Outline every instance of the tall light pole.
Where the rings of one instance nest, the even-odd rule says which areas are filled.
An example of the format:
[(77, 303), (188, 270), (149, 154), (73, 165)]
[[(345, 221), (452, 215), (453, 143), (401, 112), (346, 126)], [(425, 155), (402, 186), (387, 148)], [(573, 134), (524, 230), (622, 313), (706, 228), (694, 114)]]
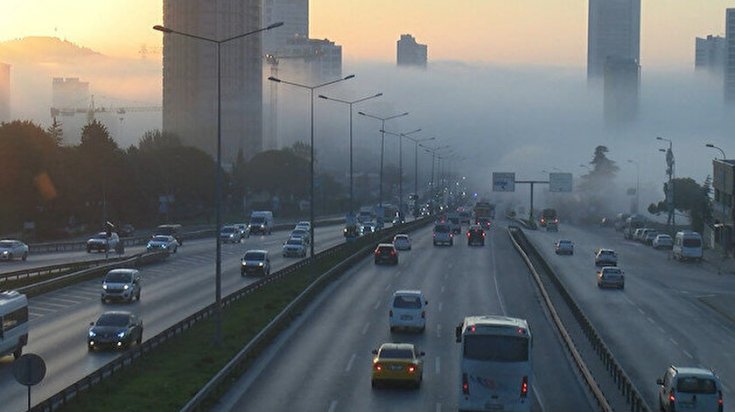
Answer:
[(628, 158), (627, 162), (636, 165), (636, 200), (635, 204), (634, 213), (639, 213), (639, 199), (640, 199), (639, 195), (640, 185), (640, 167), (639, 162), (629, 159)]
[[(434, 165), (436, 162), (437, 156), (437, 152), (451, 148), (451, 145), (446, 145), (435, 147), (426, 146), (419, 144), (425, 151), (432, 154), (432, 161), (431, 176), (430, 183), (431, 191), (434, 192), (435, 190), (435, 182), (434, 178), (435, 174)], [(433, 197), (433, 192), (432, 195)]]
[(406, 136), (404, 136), (415, 144), (415, 154), (414, 158), (415, 162), (414, 169), (414, 195), (416, 196), (416, 200), (414, 203), (414, 217), (416, 218), (418, 215), (418, 205), (416, 201), (418, 200), (418, 148), (420, 143), (423, 142), (432, 141), (436, 139), (436, 137), (416, 139)]
[(205, 37), (179, 31), (160, 25), (155, 25), (152, 29), (168, 34), (175, 34), (215, 44), (216, 48), (217, 70), (217, 131), (215, 199), (216, 228), (215, 231), (216, 247), (215, 282), (215, 301), (216, 305), (215, 310), (215, 344), (219, 346), (222, 341), (221, 273), (221, 242), (219, 234), (221, 227), (221, 205), (222, 189), (221, 144), (221, 64), (220, 53), (221, 45), (228, 42), (275, 28), (282, 26), (284, 22), (277, 22), (266, 27), (219, 40), (212, 39)]
[(403, 194), (402, 185), (403, 181), (402, 168), (402, 138), (415, 133), (422, 131), (422, 129), (420, 128), (409, 132), (399, 133), (389, 132), (381, 129), (381, 133), (384, 133), (396, 136), (399, 138), (399, 212), (401, 217), (403, 217), (403, 210), (402, 206), (403, 202)]
[(315, 227), (314, 188), (314, 166), (315, 162), (314, 155), (314, 90), (319, 88), (337, 83), (346, 80), (354, 78), (356, 75), (349, 75), (342, 78), (311, 86), (289, 81), (283, 80), (272, 76), (268, 77), (269, 81), (286, 84), (305, 89), (310, 90), (310, 257), (314, 259), (315, 251), (315, 242), (314, 231)]
[(668, 199), (667, 198), (669, 217), (668, 215), (667, 223), (670, 227), (670, 232), (673, 236), (673, 231), (676, 227), (675, 218), (675, 202), (674, 198), (675, 194), (673, 181), (675, 173), (675, 161), (672, 146), (672, 140), (658, 136), (655, 140), (665, 141), (669, 143), (669, 150), (659, 149), (666, 153), (667, 172), (669, 181), (667, 193)]
[(723, 149), (710, 143), (708, 143), (704, 145), (709, 148), (713, 148), (718, 150), (720, 151), (722, 155), (722, 159), (724, 160), (727, 158)]
[(384, 93), (378, 93), (374, 95), (350, 101), (325, 96), (320, 94), (318, 97), (326, 100), (334, 101), (340, 103), (349, 105), (349, 153), (350, 189), (350, 203), (349, 208), (350, 214), (354, 214), (354, 202), (353, 179), (353, 105), (359, 103), (382, 96)]
[(384, 153), (385, 122), (390, 120), (408, 115), (410, 113), (406, 112), (386, 117), (381, 117), (373, 115), (360, 111), (358, 114), (366, 117), (381, 121), (381, 145), (380, 168), (380, 175), (379, 182), (380, 180), (379, 195), (379, 206), (382, 212), (383, 190), (383, 175)]

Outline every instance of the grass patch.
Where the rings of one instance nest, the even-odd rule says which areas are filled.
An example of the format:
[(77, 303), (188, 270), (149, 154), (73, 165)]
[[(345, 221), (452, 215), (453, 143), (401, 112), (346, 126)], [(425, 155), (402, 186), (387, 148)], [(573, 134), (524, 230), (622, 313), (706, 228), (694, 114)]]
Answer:
[[(88, 411), (110, 410), (121, 411), (177, 411), (197, 393), (217, 372), (317, 277), (360, 249), (375, 242), (376, 238), (352, 243), (333, 256), (303, 267), (286, 277), (252, 292), (223, 310), (223, 345), (218, 348), (213, 345), (214, 325), (213, 317), (198, 323), (186, 332), (165, 343), (142, 359), (90, 389), (81, 393), (61, 410)], [(253, 358), (269, 344), (264, 343), (252, 353)], [(219, 391), (224, 392), (230, 388), (222, 387)]]

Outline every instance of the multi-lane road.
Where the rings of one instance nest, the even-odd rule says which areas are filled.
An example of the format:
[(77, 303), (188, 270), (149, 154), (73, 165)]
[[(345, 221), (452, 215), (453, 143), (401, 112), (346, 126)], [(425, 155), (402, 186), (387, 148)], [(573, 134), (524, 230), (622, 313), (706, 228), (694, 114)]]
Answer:
[[(47, 372), (45, 380), (33, 389), (34, 403), (43, 400), (105, 364), (118, 355), (113, 352), (88, 353), (86, 344), (88, 324), (105, 311), (116, 309), (130, 310), (140, 315), (144, 322), (144, 339), (160, 332), (178, 321), (214, 302), (214, 238), (188, 241), (165, 261), (141, 268), (143, 283), (141, 301), (130, 304), (101, 304), (100, 299), (101, 282), (97, 280), (84, 282), (30, 299), (29, 343), (23, 351), (40, 354), (46, 360)], [(222, 294), (230, 293), (257, 279), (240, 277), (239, 261), (246, 249), (266, 249), (271, 251), (273, 270), (282, 268), (298, 260), (281, 256), (281, 247), (289, 232), (283, 231), (267, 236), (252, 236), (241, 244), (223, 244)], [(26, 408), (26, 388), (16, 383), (12, 375), (12, 356), (0, 358), (0, 397), (3, 411), (20, 411)], [(316, 248), (322, 250), (344, 242), (341, 225), (315, 228)]]
[[(284, 411), (289, 410), (320, 411), (438, 411), (457, 410), (459, 345), (455, 341), (454, 328), (465, 316), (479, 314), (502, 314), (528, 319), (534, 338), (533, 352), (532, 403), (534, 411), (591, 410), (588, 398), (538, 299), (537, 291), (529, 276), (528, 270), (514, 249), (505, 229), (492, 230), (484, 247), (468, 247), (462, 234), (452, 247), (433, 247), (431, 228), (425, 228), (413, 233), (413, 250), (400, 252), (398, 266), (376, 266), (369, 257), (340, 278), (331, 291), (324, 296), (298, 324), (289, 329), (219, 403), (218, 410)], [(424, 353), (424, 379), (420, 389), (372, 389), (370, 382), (372, 350), (382, 343), (390, 341), (415, 343)], [(393, 292), (399, 289), (421, 289), (428, 299), (426, 331), (422, 334), (389, 332), (388, 320), (389, 303)]]

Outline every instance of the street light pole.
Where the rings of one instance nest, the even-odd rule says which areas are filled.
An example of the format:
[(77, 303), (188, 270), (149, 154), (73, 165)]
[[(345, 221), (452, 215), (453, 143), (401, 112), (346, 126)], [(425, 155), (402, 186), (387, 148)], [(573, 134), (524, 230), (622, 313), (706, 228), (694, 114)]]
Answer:
[(314, 155), (314, 90), (325, 86), (330, 85), (346, 80), (354, 78), (356, 75), (349, 75), (342, 78), (311, 86), (284, 80), (272, 76), (268, 77), (269, 81), (286, 84), (310, 90), (310, 256), (313, 260), (315, 253), (315, 242), (314, 231), (315, 227), (314, 186), (314, 166), (315, 162)]
[(415, 133), (422, 131), (420, 127), (419, 129), (404, 133), (398, 133), (390, 132), (383, 130), (380, 132), (396, 136), (399, 138), (399, 210), (400, 216), (403, 216), (403, 207), (402, 209), (403, 201), (403, 194), (402, 185), (403, 181), (402, 166), (402, 138)]
[(639, 213), (639, 205), (640, 176), (640, 172), (639, 163), (636, 161), (629, 159), (626, 161), (629, 163), (635, 164), (637, 173), (636, 174), (636, 193), (635, 212), (633, 213)]
[(675, 165), (675, 161), (672, 148), (672, 140), (661, 137), (656, 137), (657, 140), (669, 142), (669, 147), (666, 153), (667, 172), (669, 179), (668, 190), (667, 190), (669, 197), (668, 202), (668, 207), (669, 215), (667, 220), (667, 224), (670, 225), (670, 234), (672, 234), (676, 227), (675, 216), (675, 194), (673, 181), (675, 172), (674, 169)]
[(221, 40), (216, 40), (201, 36), (183, 32), (159, 25), (156, 25), (152, 28), (165, 34), (175, 34), (204, 41), (216, 45), (217, 69), (217, 133), (216, 156), (215, 191), (215, 227), (216, 250), (215, 279), (215, 343), (218, 347), (222, 342), (222, 314), (221, 291), (221, 240), (219, 234), (221, 227), (221, 206), (222, 189), (221, 144), (221, 67), (220, 48), (222, 44), (251, 35), (282, 26), (284, 22), (278, 22), (265, 27), (244, 33)]
[(353, 105), (361, 102), (382, 96), (384, 93), (378, 93), (374, 95), (350, 101), (328, 97), (324, 95), (320, 95), (317, 97), (327, 100), (329, 100), (348, 105), (349, 107), (349, 153), (350, 151), (349, 159), (350, 181), (350, 201), (349, 210), (351, 214), (354, 213), (353, 166)]
[[(415, 162), (414, 169), (414, 195), (416, 196), (416, 200), (418, 200), (418, 151), (419, 143), (424, 142), (431, 141), (436, 139), (436, 137), (426, 138), (420, 139), (416, 139), (406, 136), (405, 137), (414, 142), (415, 146), (415, 154), (414, 158)], [(414, 204), (414, 217), (418, 216), (418, 210), (416, 202)]]
[(724, 160), (727, 158), (723, 149), (713, 144), (708, 143), (708, 144), (704, 145), (709, 148), (714, 148), (720, 151), (722, 155), (722, 159)]

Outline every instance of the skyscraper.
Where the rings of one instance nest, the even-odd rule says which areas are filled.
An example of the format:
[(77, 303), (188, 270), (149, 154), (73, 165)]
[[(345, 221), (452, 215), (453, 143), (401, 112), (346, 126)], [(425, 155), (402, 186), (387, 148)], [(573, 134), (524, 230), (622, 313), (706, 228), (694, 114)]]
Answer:
[(695, 69), (708, 71), (714, 73), (722, 74), (725, 66), (726, 57), (726, 39), (720, 36), (709, 35), (705, 38), (696, 37), (695, 48)]
[(598, 79), (603, 76), (605, 69), (605, 63), (608, 57), (627, 59), (632, 59), (640, 63), (640, 17), (641, 5), (640, 0), (589, 0), (588, 29), (588, 56), (587, 67), (588, 79)]
[(620, 58), (611, 56), (606, 59), (604, 70), (604, 98), (603, 102), (604, 110), (605, 125), (614, 127), (628, 124), (636, 120), (638, 110), (638, 106), (640, 67), (636, 59), (624, 58)]
[(0, 62), (0, 122), (6, 122), (10, 121), (10, 73), (11, 65)]
[(283, 54), (283, 50), (287, 45), (289, 41), (296, 38), (307, 39), (309, 35), (309, 0), (263, 0), (263, 16), (262, 23), (263, 27), (282, 21), (284, 25), (263, 38), (263, 52), (266, 54), (276, 55)]
[(726, 60), (724, 81), (725, 95), (726, 101), (731, 104), (735, 104), (735, 8), (727, 8), (726, 13)]
[(414, 37), (409, 34), (402, 34), (400, 38), (397, 42), (397, 66), (412, 66), (426, 68), (427, 64), (427, 45), (417, 43)]
[[(217, 119), (217, 46), (211, 43), (174, 34), (165, 34), (163, 38), (163, 130), (179, 136), (185, 144), (194, 145), (213, 155), (216, 151)], [(221, 45), (221, 112), (222, 154), (225, 161), (232, 161), (240, 148), (248, 159), (262, 150), (262, 51), (261, 34), (237, 39)], [(256, 30), (261, 27), (261, 0), (163, 0), (163, 26), (179, 31), (219, 40)]]

